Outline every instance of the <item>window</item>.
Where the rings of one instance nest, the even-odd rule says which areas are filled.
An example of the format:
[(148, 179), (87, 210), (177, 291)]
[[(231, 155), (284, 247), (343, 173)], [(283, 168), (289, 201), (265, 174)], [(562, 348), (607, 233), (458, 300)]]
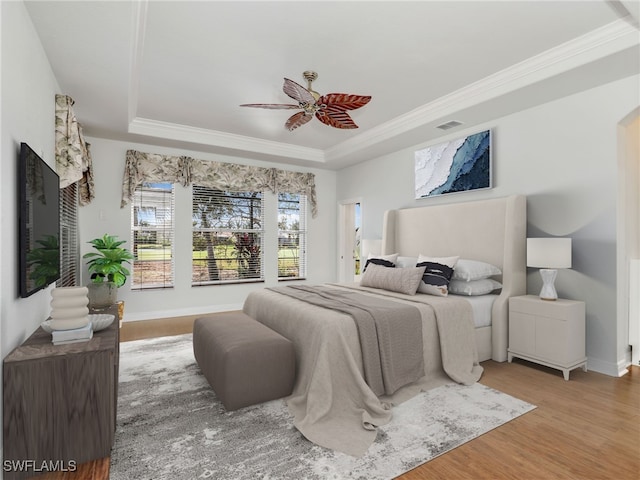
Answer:
[(144, 183), (136, 188), (132, 205), (132, 241), (134, 257), (131, 276), (133, 289), (156, 288), (166, 288), (173, 287), (174, 279), (174, 247), (173, 243), (174, 235), (174, 196), (173, 183)]
[(264, 277), (263, 270), (263, 224), (264, 201), (262, 192), (227, 192), (193, 184), (192, 217), (193, 228), (192, 235), (192, 285), (202, 285), (232, 282), (262, 281)]
[(306, 196), (300, 194), (278, 193), (278, 279), (298, 279), (306, 277)]
[(79, 256), (78, 233), (78, 183), (75, 182), (60, 190), (60, 278), (56, 283), (56, 287), (62, 287), (77, 286), (79, 278)]

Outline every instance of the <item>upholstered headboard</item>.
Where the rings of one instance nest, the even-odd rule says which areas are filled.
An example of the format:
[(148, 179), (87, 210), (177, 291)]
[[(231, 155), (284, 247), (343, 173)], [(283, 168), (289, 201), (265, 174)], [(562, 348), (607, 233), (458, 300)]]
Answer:
[(508, 336), (508, 297), (526, 294), (526, 197), (521, 194), (507, 197), (478, 201), (386, 211), (384, 219), (382, 246), (382, 254), (398, 253), (403, 256), (454, 256), (487, 262), (498, 266), (502, 271), (502, 292), (493, 304), (492, 331), (492, 360), (503, 361), (507, 360)]

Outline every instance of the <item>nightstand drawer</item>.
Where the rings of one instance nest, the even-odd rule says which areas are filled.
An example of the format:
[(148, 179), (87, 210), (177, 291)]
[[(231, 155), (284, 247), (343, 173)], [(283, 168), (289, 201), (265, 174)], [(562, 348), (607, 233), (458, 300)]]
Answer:
[(580, 310), (584, 312), (584, 303), (576, 301), (561, 299), (553, 301), (542, 300), (536, 296), (523, 296), (521, 297), (515, 297), (511, 298), (509, 303), (510, 311), (520, 312), (547, 317), (554, 318), (558, 320), (566, 320), (580, 314)]

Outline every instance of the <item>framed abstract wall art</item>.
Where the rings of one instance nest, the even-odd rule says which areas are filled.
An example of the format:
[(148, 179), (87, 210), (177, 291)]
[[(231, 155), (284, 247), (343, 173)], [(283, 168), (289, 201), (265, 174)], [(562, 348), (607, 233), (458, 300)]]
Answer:
[(424, 148), (415, 152), (415, 198), (418, 199), (452, 193), (492, 188), (492, 178), (491, 131), (486, 130), (469, 136)]

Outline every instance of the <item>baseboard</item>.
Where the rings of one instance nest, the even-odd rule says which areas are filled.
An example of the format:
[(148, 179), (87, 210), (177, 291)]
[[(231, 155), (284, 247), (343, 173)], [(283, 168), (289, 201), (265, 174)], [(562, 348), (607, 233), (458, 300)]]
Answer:
[(212, 305), (177, 309), (157, 311), (133, 313), (127, 313), (125, 305), (125, 313), (123, 321), (124, 323), (129, 322), (152, 320), (164, 318), (179, 317), (221, 312), (242, 310), (243, 304), (224, 304), (222, 305)]
[(630, 367), (631, 363), (625, 360), (623, 360), (618, 362), (618, 376), (620, 377), (629, 373), (629, 371), (628, 367)]
[(623, 376), (628, 373), (627, 367), (627, 363), (623, 360), (617, 363), (609, 362), (589, 357), (588, 359), (587, 366), (588, 370), (596, 372), (615, 377), (619, 377)]

